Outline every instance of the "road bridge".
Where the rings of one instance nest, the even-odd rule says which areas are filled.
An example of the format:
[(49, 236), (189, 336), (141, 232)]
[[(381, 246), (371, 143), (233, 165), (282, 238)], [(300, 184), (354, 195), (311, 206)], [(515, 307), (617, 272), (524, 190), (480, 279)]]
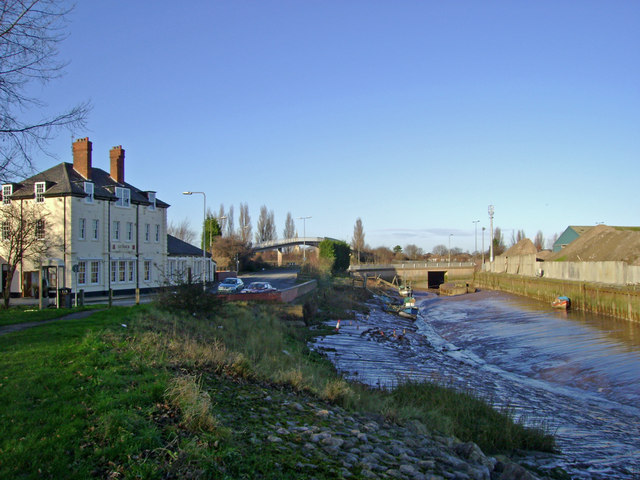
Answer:
[(372, 264), (350, 265), (349, 272), (353, 275), (364, 277), (380, 277), (389, 281), (396, 277), (411, 281), (426, 281), (430, 288), (436, 288), (447, 280), (458, 278), (467, 278), (473, 276), (476, 266), (475, 262), (428, 262), (408, 261), (406, 262), (387, 264)]

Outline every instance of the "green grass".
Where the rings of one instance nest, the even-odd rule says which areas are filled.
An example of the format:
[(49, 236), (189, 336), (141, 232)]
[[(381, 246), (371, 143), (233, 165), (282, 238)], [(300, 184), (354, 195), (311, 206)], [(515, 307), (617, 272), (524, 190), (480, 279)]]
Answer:
[[(298, 462), (313, 463), (313, 458), (302, 457), (302, 448), (286, 449), (264, 441), (269, 426), (297, 414), (300, 424), (318, 422), (307, 412), (278, 411), (294, 394), (320, 405), (332, 402), (348, 409), (379, 413), (399, 423), (415, 419), (440, 432), (478, 443), (486, 451), (520, 448), (551, 449), (553, 440), (542, 432), (522, 428), (474, 397), (433, 385), (406, 384), (391, 392), (382, 392), (344, 381), (325, 358), (305, 347), (311, 330), (280, 320), (278, 306), (255, 304), (204, 305), (202, 309), (192, 302), (188, 311), (176, 310), (172, 314), (155, 306), (117, 307), (82, 319), (57, 322), (0, 337), (0, 455), (0, 478), (162, 478), (173, 477), (252, 478), (299, 478)], [(333, 312), (352, 307), (356, 298), (341, 285), (344, 298), (338, 301), (334, 290), (330, 306), (323, 305), (320, 291), (319, 306)], [(315, 478), (335, 478), (340, 464), (318, 458)], [(268, 395), (275, 399), (267, 405), (263, 399)], [(329, 331), (319, 328), (314, 334)]]
[(24, 323), (29, 322), (38, 322), (62, 317), (72, 313), (87, 310), (105, 308), (105, 305), (94, 305), (72, 308), (48, 308), (41, 310), (36, 306), (13, 306), (8, 309), (0, 308), (0, 326)]

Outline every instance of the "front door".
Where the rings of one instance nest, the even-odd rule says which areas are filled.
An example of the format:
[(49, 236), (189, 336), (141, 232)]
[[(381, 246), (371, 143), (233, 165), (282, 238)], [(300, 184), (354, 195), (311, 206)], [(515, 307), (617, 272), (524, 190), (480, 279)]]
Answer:
[(22, 281), (23, 289), (22, 293), (23, 297), (34, 297), (34, 298), (39, 296), (38, 283), (38, 279), (39, 279), (37, 271), (27, 271), (23, 272), (23, 276)]

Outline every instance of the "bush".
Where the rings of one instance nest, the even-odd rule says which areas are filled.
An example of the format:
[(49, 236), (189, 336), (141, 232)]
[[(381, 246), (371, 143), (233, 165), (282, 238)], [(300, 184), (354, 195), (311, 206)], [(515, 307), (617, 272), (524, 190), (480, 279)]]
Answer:
[(222, 302), (216, 295), (208, 292), (204, 292), (201, 284), (184, 284), (167, 287), (159, 294), (157, 299), (159, 306), (171, 312), (186, 311), (197, 314), (208, 313), (215, 310), (218, 310)]

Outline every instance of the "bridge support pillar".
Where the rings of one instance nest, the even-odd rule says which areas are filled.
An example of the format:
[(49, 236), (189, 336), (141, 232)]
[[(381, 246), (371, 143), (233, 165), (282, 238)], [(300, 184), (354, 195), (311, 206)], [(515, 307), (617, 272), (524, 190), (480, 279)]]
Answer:
[(279, 248), (277, 250), (276, 248), (277, 254), (277, 264), (278, 266), (282, 266), (283, 256), (282, 250), (283, 249)]

